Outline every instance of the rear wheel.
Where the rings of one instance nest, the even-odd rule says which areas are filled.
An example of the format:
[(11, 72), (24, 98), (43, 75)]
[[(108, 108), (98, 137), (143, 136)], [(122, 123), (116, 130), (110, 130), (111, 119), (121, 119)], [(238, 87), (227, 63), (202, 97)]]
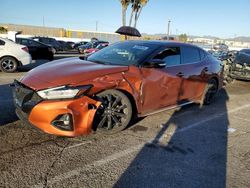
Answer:
[(110, 134), (115, 133), (121, 131), (126, 128), (130, 121), (132, 117), (132, 106), (130, 101), (127, 96), (123, 93), (117, 90), (107, 90), (105, 91), (100, 93), (96, 96), (102, 101), (102, 103), (99, 108), (98, 108), (94, 119), (94, 123), (93, 127), (94, 131), (101, 131), (107, 134)]
[(208, 105), (212, 103), (217, 93), (218, 89), (218, 84), (216, 80), (214, 79), (210, 79), (212, 80), (209, 80), (206, 90), (206, 91), (203, 103), (206, 105)]
[(0, 67), (3, 72), (15, 72), (18, 66), (18, 63), (16, 59), (12, 57), (5, 57), (1, 59), (0, 62)]

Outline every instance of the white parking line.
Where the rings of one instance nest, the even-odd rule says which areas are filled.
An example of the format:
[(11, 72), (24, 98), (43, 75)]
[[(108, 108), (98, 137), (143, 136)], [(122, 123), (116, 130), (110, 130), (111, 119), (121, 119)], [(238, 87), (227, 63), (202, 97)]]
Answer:
[[(73, 170), (59, 175), (54, 177), (47, 181), (47, 184), (50, 185), (61, 181), (62, 180), (68, 179), (74, 176), (76, 176), (85, 171), (95, 168), (99, 167), (117, 159), (130, 154), (139, 150), (143, 148), (144, 144), (139, 144), (141, 145), (138, 145), (120, 152), (114, 154), (107, 157), (103, 159), (101, 159), (90, 164), (86, 165), (82, 167), (77, 168)], [(31, 187), (39, 188), (43, 188), (44, 187), (42, 183), (41, 183)]]
[[(48, 185), (52, 185), (53, 184), (61, 181), (67, 179), (71, 178), (71, 177), (80, 175), (80, 173), (95, 168), (99, 167), (108, 163), (109, 162), (113, 161), (130, 154), (134, 152), (138, 151), (143, 148), (145, 144), (140, 144), (122, 151), (116, 153), (106, 157), (106, 158), (95, 161), (92, 163), (75, 169), (61, 174), (52, 178), (47, 181)], [(190, 125), (184, 128), (178, 130), (176, 133), (181, 132), (183, 132), (196, 127), (212, 120), (223, 116), (227, 114), (230, 114), (246, 108), (250, 108), (250, 104), (248, 104), (225, 112), (215, 115), (203, 120), (196, 123)], [(38, 188), (43, 187), (43, 184), (41, 183), (31, 187), (36, 187)], [(70, 146), (72, 147), (70, 148), (75, 147), (82, 145), (83, 144), (79, 144), (74, 146)], [(153, 141), (149, 141), (149, 143), (151, 142)]]
[(78, 144), (72, 145), (65, 148), (65, 150), (70, 149), (84, 145), (92, 143), (92, 141), (85, 141), (87, 142), (82, 142)]

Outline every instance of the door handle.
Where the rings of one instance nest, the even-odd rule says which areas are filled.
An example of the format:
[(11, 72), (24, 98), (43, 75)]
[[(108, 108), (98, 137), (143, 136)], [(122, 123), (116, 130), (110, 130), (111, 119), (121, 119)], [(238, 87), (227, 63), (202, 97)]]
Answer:
[(202, 70), (205, 72), (208, 72), (208, 67), (206, 67)]
[(180, 72), (176, 74), (176, 76), (181, 77), (183, 77), (185, 75), (181, 72)]

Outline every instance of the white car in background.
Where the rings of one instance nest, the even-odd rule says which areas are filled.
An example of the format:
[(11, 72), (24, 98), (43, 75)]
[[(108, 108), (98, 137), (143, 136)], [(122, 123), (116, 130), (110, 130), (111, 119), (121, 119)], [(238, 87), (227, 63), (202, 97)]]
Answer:
[(0, 38), (0, 70), (2, 70), (4, 72), (15, 72), (19, 66), (30, 64), (32, 61), (32, 59), (30, 55), (27, 47), (22, 45), (17, 44), (10, 40), (2, 38)]

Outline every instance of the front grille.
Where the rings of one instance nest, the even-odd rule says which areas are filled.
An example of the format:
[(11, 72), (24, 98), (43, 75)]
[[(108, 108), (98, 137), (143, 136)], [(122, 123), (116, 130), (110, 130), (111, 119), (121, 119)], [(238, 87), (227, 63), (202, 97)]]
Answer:
[(31, 113), (30, 112), (35, 105), (42, 101), (42, 98), (38, 96), (36, 92), (33, 90), (24, 85), (19, 82), (15, 80), (14, 83), (13, 93), (14, 101), (15, 105), (20, 108), (23, 112), (27, 113)]

